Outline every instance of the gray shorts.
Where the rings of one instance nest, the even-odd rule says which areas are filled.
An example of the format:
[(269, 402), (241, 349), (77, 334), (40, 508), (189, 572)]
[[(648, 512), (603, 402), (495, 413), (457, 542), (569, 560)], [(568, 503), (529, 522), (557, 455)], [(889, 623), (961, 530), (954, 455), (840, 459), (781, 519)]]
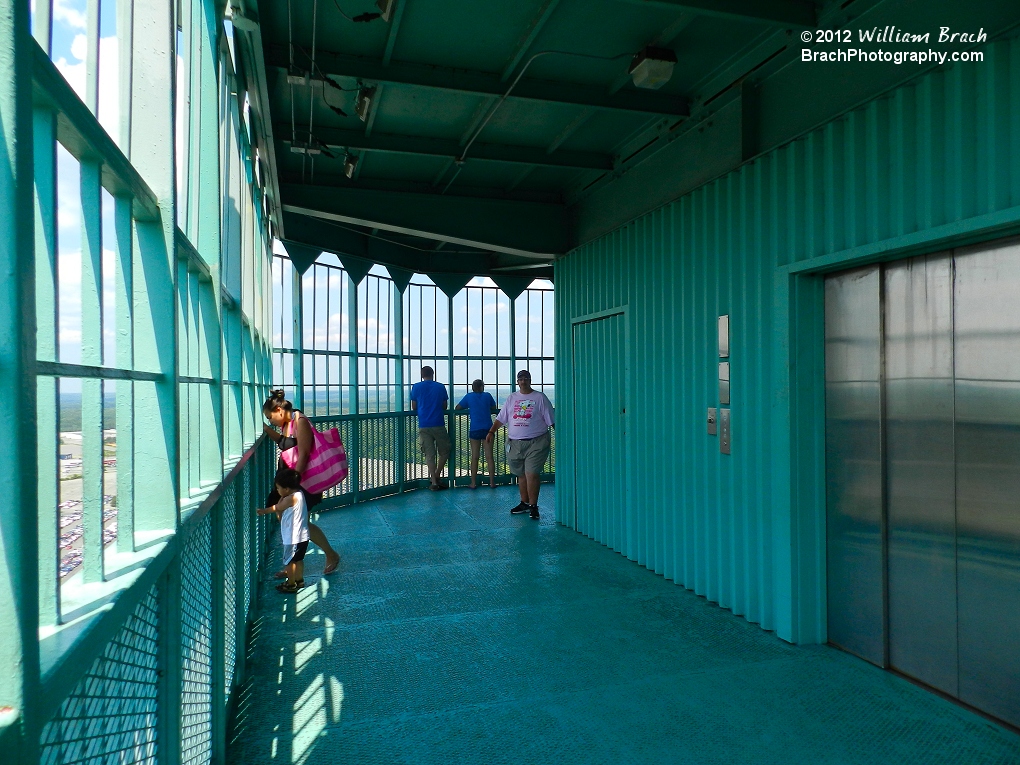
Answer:
[(443, 459), (447, 459), (451, 452), (452, 447), (448, 432), (445, 426), (435, 426), (437, 427), (419, 428), (419, 440), (421, 448), (427, 460), (435, 460), (438, 453)]
[(507, 454), (509, 467), (512, 474), (518, 476), (525, 474), (540, 474), (550, 452), (551, 444), (550, 434), (547, 432), (541, 436), (531, 439), (525, 439), (509, 440)]

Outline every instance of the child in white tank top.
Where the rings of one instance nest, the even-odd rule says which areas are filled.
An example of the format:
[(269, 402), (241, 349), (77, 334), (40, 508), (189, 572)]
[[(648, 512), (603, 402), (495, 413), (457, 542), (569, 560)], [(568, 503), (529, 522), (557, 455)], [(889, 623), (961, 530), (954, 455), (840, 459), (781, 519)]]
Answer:
[(308, 528), (308, 511), (300, 485), (300, 475), (292, 469), (283, 467), (278, 470), (274, 480), (276, 490), (281, 498), (275, 505), (257, 510), (258, 515), (276, 513), (281, 525), (281, 537), (284, 548), (283, 561), (287, 575), (286, 581), (278, 585), (276, 589), (283, 593), (295, 593), (304, 586), (303, 573), (303, 560), (307, 549), (309, 537)]

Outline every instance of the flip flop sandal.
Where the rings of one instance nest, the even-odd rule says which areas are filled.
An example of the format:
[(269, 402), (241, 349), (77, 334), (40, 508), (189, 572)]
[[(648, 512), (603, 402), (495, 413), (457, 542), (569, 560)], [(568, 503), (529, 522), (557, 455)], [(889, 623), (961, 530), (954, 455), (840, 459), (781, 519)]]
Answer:
[(297, 593), (300, 589), (304, 587), (304, 581), (303, 579), (293, 583), (288, 581), (277, 585), (275, 589), (279, 592), (286, 594), (292, 594)]
[(335, 573), (338, 569), (341, 560), (338, 558), (334, 563), (326, 565), (322, 573), (327, 576)]

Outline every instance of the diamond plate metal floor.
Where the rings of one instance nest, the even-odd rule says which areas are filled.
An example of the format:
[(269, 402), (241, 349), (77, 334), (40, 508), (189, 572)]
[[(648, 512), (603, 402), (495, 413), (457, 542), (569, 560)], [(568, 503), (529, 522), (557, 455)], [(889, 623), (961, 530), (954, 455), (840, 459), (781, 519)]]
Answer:
[(266, 582), (249, 652), (249, 679), (241, 695), (238, 724), (227, 761), (252, 765), (307, 763), (407, 764), (672, 763), (1020, 763), (1020, 737), (924, 690), (833, 648), (792, 646), (553, 521), (554, 487), (544, 486), (541, 522), (507, 514), (518, 497), (514, 488), (418, 492), (325, 513), (319, 523), (344, 557), (338, 574), (321, 578), (324, 556), (310, 550), (305, 573), (310, 585), (296, 597), (278, 595)]

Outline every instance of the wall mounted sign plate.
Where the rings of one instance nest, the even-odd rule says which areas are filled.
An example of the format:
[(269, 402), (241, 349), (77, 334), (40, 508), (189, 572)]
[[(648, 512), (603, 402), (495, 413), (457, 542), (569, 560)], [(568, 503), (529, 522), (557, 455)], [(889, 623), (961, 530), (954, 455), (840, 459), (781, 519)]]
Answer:
[(718, 317), (718, 342), (719, 350), (718, 355), (722, 358), (729, 358), (729, 315), (723, 315)]
[(708, 435), (717, 435), (717, 408), (708, 408), (707, 421), (707, 429)]
[(729, 362), (719, 362), (719, 401), (720, 405), (726, 405), (730, 404), (730, 367)]

